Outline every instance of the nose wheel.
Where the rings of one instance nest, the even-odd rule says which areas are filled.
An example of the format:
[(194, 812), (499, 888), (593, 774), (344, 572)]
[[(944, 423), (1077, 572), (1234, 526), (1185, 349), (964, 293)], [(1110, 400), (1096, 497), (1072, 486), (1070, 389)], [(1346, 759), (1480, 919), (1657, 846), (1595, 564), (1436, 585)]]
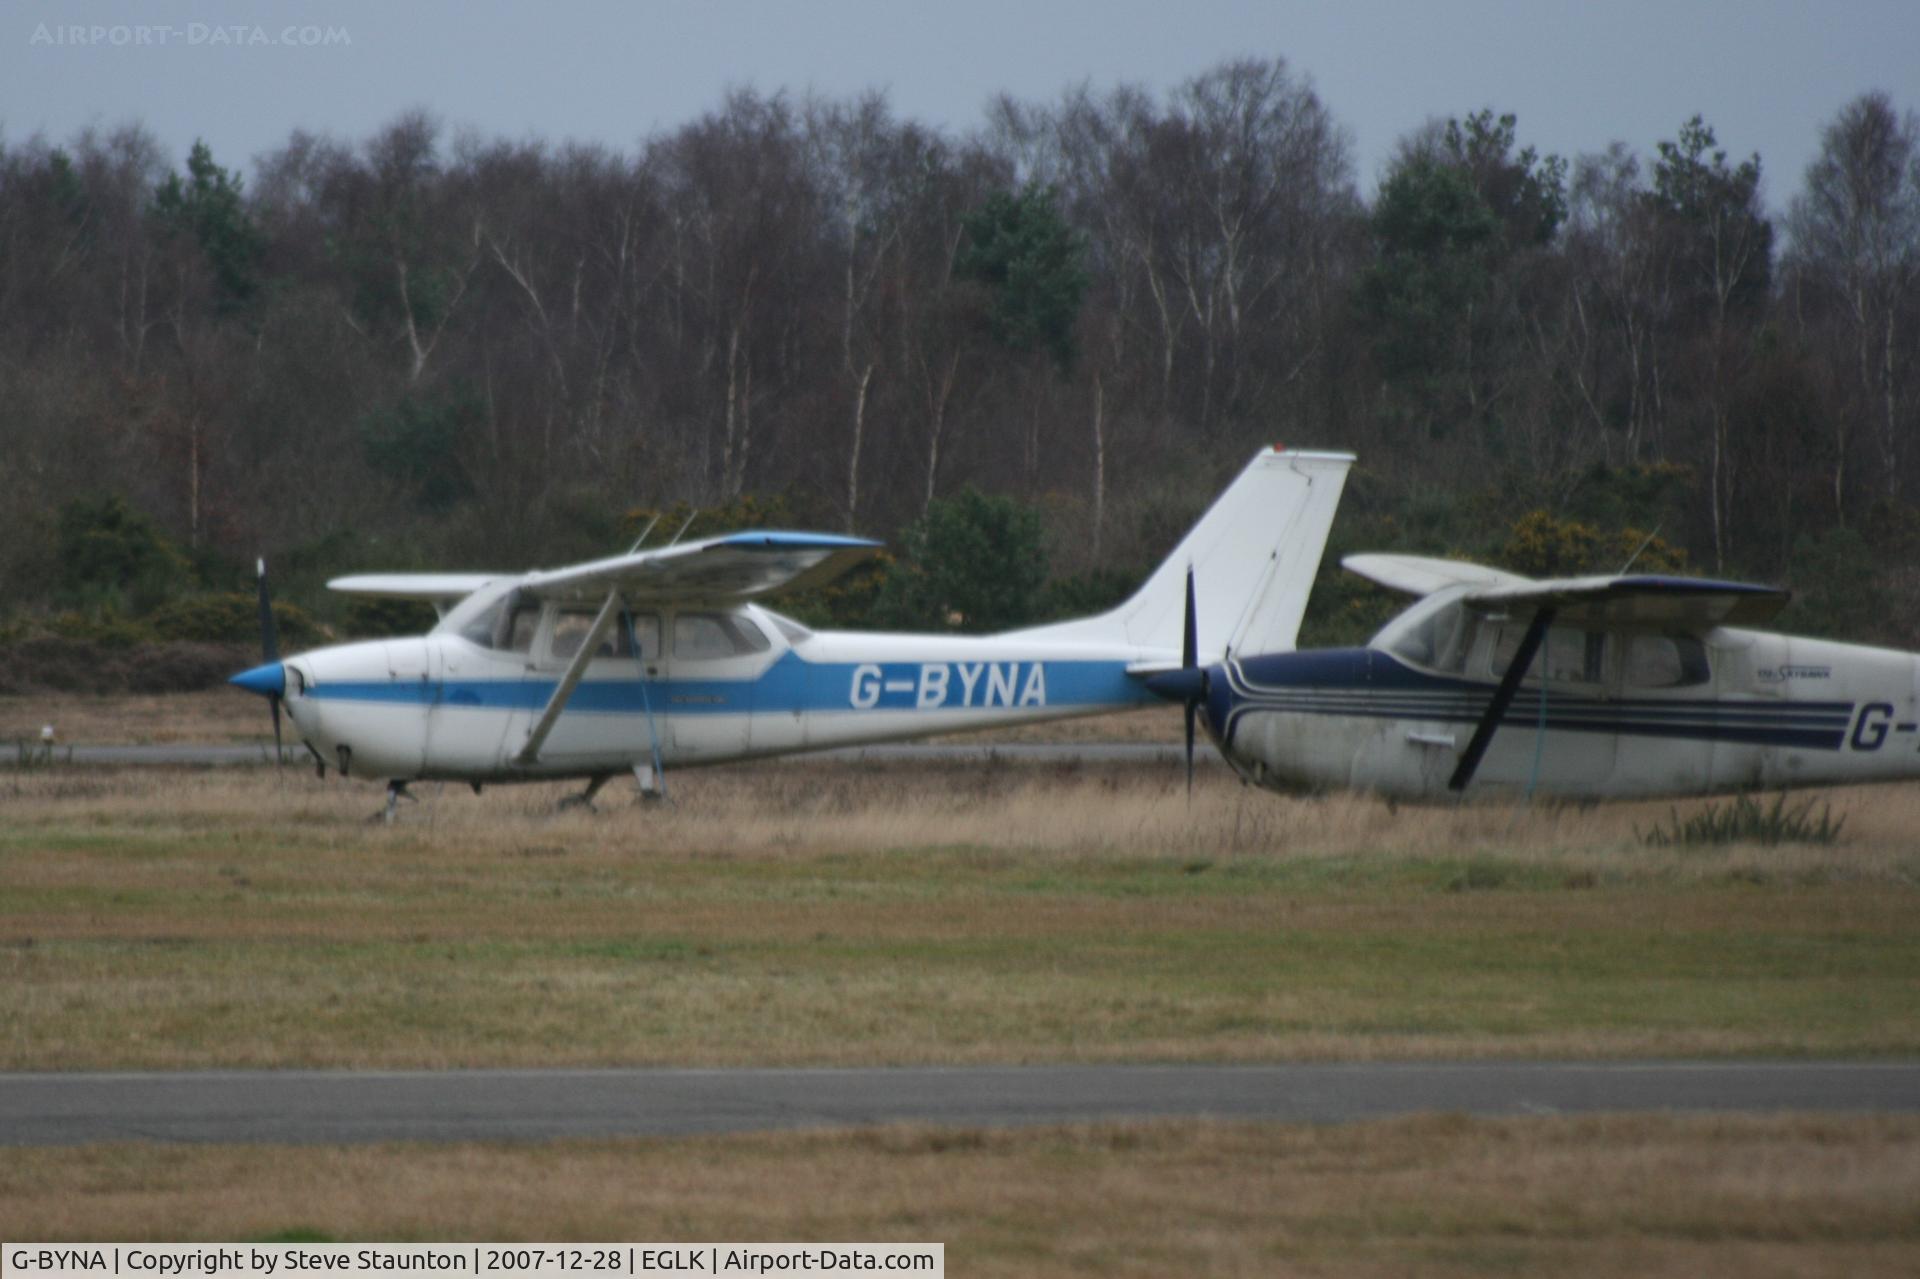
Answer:
[(396, 821), (398, 805), (401, 800), (417, 803), (417, 797), (408, 790), (408, 780), (395, 779), (387, 782), (385, 806), (381, 811), (374, 814), (370, 820), (381, 821), (390, 825)]

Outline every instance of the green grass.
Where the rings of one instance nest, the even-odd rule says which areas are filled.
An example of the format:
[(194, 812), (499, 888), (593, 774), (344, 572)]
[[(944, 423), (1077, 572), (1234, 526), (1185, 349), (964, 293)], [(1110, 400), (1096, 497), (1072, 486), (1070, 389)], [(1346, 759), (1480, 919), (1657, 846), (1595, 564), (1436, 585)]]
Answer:
[[(1250, 794), (1295, 824), (1323, 822), (1309, 841), (1277, 828), (1253, 845), (1186, 817), (1177, 799), (1043, 777), (955, 798), (955, 772), (873, 782), (865, 802), (840, 792), (833, 814), (793, 814), (806, 798), (741, 774), (688, 776), (679, 810), (552, 819), (532, 793), (424, 806), (423, 819), (392, 830), (363, 823), (367, 791), (303, 789), (259, 774), (127, 776), (78, 787), (18, 779), (13, 822), (0, 835), (0, 1068), (860, 1063), (1491, 1055), (1910, 1054), (1920, 1050), (1920, 898), (1912, 850), (1894, 843), (1783, 854), (1646, 850), (1625, 831), (1634, 814), (1571, 829), (1495, 820), (1412, 847), (1376, 847), (1378, 814)], [(942, 842), (904, 843), (889, 814), (945, 806)], [(1049, 833), (1043, 821), (1076, 804), (1086, 815)]]

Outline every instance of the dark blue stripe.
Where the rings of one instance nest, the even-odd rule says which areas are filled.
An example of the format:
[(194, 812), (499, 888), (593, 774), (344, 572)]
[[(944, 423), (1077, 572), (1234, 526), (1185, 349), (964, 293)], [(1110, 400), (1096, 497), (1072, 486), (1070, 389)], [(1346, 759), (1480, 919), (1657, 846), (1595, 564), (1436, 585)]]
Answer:
[[(1243, 714), (1259, 711), (1288, 714), (1477, 723), (1494, 693), (1490, 684), (1421, 672), (1378, 650), (1361, 648), (1257, 656), (1215, 671), (1208, 713), (1230, 744)], [(1549, 689), (1546, 695), (1546, 723), (1550, 730), (1744, 743), (1822, 750), (1841, 750), (1856, 705), (1851, 702), (1728, 702), (1710, 698), (1602, 699), (1556, 695)], [(1502, 718), (1502, 726), (1533, 727), (1540, 722), (1540, 690), (1524, 689)]]
[[(1665, 705), (1641, 702), (1618, 702), (1551, 695), (1546, 699), (1549, 718), (1616, 717), (1654, 722), (1693, 722), (1707, 717), (1716, 721), (1842, 728), (1852, 721), (1851, 706), (1836, 710), (1813, 706), (1771, 705), (1763, 703), (1712, 703), (1695, 700)], [(1408, 718), (1441, 719), (1463, 716), (1476, 720), (1484, 712), (1490, 693), (1426, 700), (1372, 694), (1363, 690), (1338, 691), (1322, 690), (1299, 694), (1262, 690), (1247, 694), (1235, 689), (1236, 704), (1253, 704), (1272, 709), (1327, 713), (1374, 711)], [(1527, 718), (1538, 717), (1540, 697), (1524, 692), (1514, 700), (1514, 708), (1525, 708)]]

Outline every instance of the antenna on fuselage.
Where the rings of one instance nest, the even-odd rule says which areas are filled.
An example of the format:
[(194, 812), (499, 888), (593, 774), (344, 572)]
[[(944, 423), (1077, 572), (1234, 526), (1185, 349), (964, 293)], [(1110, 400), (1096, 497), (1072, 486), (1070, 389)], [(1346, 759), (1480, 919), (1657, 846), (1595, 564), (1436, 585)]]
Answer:
[(699, 513), (697, 509), (691, 512), (667, 545), (669, 546), (676, 545), (697, 517)]
[(661, 518), (657, 512), (644, 528), (639, 536), (630, 548), (628, 555), (637, 553)]

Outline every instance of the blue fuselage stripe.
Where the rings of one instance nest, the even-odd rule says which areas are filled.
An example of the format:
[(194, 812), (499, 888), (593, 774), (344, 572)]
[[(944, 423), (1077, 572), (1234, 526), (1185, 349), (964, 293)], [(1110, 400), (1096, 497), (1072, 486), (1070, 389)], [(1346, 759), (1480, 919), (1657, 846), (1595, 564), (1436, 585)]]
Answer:
[[(1120, 661), (1031, 661), (810, 663), (789, 652), (756, 677), (740, 679), (632, 678), (582, 679), (568, 703), (568, 711), (595, 714), (644, 714), (649, 703), (656, 714), (679, 715), (775, 711), (1061, 709), (1135, 706), (1156, 700)], [(316, 700), (520, 711), (535, 711), (545, 707), (559, 681), (550, 675), (529, 675), (491, 679), (392, 678), (388, 680), (324, 681), (307, 688), (306, 695)]]

